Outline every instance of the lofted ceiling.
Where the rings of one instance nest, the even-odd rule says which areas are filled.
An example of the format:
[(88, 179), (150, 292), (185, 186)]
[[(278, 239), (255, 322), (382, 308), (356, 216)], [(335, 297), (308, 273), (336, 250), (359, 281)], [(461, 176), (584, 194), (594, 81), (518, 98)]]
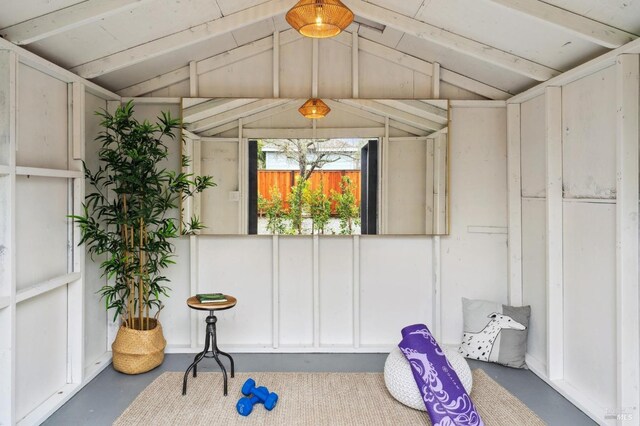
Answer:
[[(443, 68), (511, 94), (515, 94), (635, 39), (640, 32), (640, 0), (433, 0), (342, 0), (356, 13), (356, 20), (347, 31), (357, 31), (361, 38), (429, 62), (439, 62)], [(296, 1), (292, 0), (1, 0), (0, 33), (4, 38), (113, 91), (117, 91), (184, 67), (191, 61), (197, 61), (224, 53), (290, 28), (284, 19), (284, 14)]]

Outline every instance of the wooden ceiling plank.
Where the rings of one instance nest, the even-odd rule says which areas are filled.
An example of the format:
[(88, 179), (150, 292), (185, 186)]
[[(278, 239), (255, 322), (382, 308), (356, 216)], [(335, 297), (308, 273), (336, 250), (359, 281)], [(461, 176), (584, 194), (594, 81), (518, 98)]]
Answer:
[[(254, 42), (202, 60), (197, 62), (197, 73), (201, 74), (244, 60), (262, 52), (271, 49), (273, 37), (269, 36)], [(412, 56), (384, 45), (359, 37), (358, 47), (361, 51), (392, 62), (407, 68), (431, 76), (433, 68), (432, 63)], [(441, 67), (441, 80), (453, 85), (480, 95), (489, 99), (502, 100), (510, 98), (511, 94), (507, 92)], [(128, 87), (117, 92), (123, 96), (140, 96), (189, 79), (189, 66), (171, 72)], [(282, 46), (302, 38), (295, 30), (291, 29), (282, 32), (280, 36), (280, 45)], [(340, 43), (351, 47), (352, 38), (349, 34), (341, 37), (342, 33), (335, 38)]]
[(350, 0), (349, 5), (355, 14), (409, 34), (416, 37), (442, 46), (457, 52), (480, 60), (538, 81), (545, 81), (561, 73), (551, 68), (485, 44), (442, 29), (426, 23), (361, 0)]
[(389, 106), (385, 105), (374, 100), (364, 99), (360, 99), (356, 100), (352, 99), (341, 99), (337, 102), (346, 104), (356, 108), (360, 108), (383, 116), (414, 127), (420, 129), (431, 131), (441, 130), (447, 124), (441, 124)]
[(160, 56), (167, 54), (188, 46), (214, 38), (286, 12), (291, 7), (290, 0), (272, 0), (229, 15), (201, 24), (188, 29), (135, 46), (129, 49), (100, 58), (72, 68), (71, 71), (85, 78), (93, 78)]
[[(243, 126), (248, 125), (257, 121), (277, 115), (299, 107), (304, 101), (304, 99), (293, 99), (284, 104), (269, 109), (264, 111), (243, 117), (242, 116)], [(238, 121), (233, 121), (223, 125), (213, 128), (201, 133), (202, 136), (214, 136), (220, 134), (238, 127)]]
[(232, 110), (186, 125), (187, 129), (197, 134), (206, 130), (237, 120), (242, 117), (264, 111), (276, 106), (289, 102), (289, 99), (262, 99)]
[(136, 84), (129, 86), (118, 91), (118, 94), (125, 97), (138, 97), (163, 88), (188, 80), (190, 77), (190, 66), (186, 66), (170, 72)]
[(35, 42), (105, 18), (118, 13), (132, 10), (145, 4), (149, 3), (154, 0), (88, 0), (5, 28), (0, 31), (3, 38), (17, 45), (27, 45)]
[[(197, 73), (200, 75), (235, 63), (273, 49), (273, 36), (272, 35), (238, 47), (226, 52), (202, 60), (197, 62)], [(280, 34), (280, 46), (285, 45), (301, 38), (301, 36), (295, 30), (291, 29), (285, 31)]]
[[(397, 109), (432, 121), (441, 124), (448, 124), (448, 112), (446, 108), (440, 108), (434, 105), (423, 102), (419, 100), (379, 99), (378, 98), (377, 102)], [(438, 102), (446, 103), (446, 101), (440, 101)]]
[(477, 94), (489, 99), (496, 100), (505, 100), (510, 98), (514, 95), (506, 91), (499, 89), (450, 70), (441, 67), (440, 71), (441, 81), (448, 83), (452, 85)]
[(239, 98), (235, 99), (219, 98), (212, 98), (204, 102), (191, 106), (182, 109), (182, 115), (184, 123), (193, 123), (231, 110), (248, 104), (257, 101), (257, 98)]
[(578, 14), (538, 0), (489, 0), (504, 7), (535, 18), (553, 25), (561, 29), (593, 43), (612, 49), (617, 48), (634, 40), (637, 36)]

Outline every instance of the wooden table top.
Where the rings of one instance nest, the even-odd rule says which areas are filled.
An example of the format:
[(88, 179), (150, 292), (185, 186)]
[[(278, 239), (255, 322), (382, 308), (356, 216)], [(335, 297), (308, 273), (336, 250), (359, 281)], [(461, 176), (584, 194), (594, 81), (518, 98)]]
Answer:
[(201, 303), (196, 296), (190, 297), (187, 301), (188, 306), (193, 309), (209, 311), (230, 309), (236, 305), (237, 301), (235, 297), (227, 295), (224, 297), (228, 300), (224, 302)]

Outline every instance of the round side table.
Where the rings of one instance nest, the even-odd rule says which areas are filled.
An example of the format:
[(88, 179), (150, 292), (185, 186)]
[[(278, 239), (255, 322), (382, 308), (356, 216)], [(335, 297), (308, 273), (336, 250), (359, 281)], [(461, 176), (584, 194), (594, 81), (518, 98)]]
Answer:
[(230, 362), (231, 377), (234, 378), (234, 361), (230, 354), (220, 351), (217, 345), (216, 325), (217, 319), (214, 312), (230, 309), (236, 305), (237, 301), (233, 296), (225, 295), (227, 302), (201, 303), (196, 296), (190, 297), (187, 301), (187, 305), (192, 309), (205, 311), (209, 311), (206, 321), (207, 326), (206, 328), (205, 345), (204, 350), (196, 355), (193, 362), (188, 368), (185, 373), (183, 381), (183, 389), (182, 394), (186, 396), (187, 382), (189, 372), (193, 369), (193, 377), (197, 377), (197, 364), (204, 358), (214, 358), (221, 369), (223, 374), (224, 384), (224, 396), (227, 396), (227, 373), (223, 364), (220, 360), (219, 355), (222, 355), (228, 358)]

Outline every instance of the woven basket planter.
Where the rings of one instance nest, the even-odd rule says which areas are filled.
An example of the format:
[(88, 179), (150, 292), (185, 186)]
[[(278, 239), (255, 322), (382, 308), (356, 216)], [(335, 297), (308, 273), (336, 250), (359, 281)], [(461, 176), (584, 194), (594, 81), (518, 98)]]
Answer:
[[(166, 341), (163, 335), (161, 324), (155, 319), (149, 319), (150, 330), (138, 330), (121, 326), (112, 345), (113, 357), (113, 366), (118, 371), (127, 374), (140, 374), (151, 370), (162, 364), (164, 357), (164, 350), (166, 345)], [(137, 318), (134, 320), (137, 325), (138, 320)]]

